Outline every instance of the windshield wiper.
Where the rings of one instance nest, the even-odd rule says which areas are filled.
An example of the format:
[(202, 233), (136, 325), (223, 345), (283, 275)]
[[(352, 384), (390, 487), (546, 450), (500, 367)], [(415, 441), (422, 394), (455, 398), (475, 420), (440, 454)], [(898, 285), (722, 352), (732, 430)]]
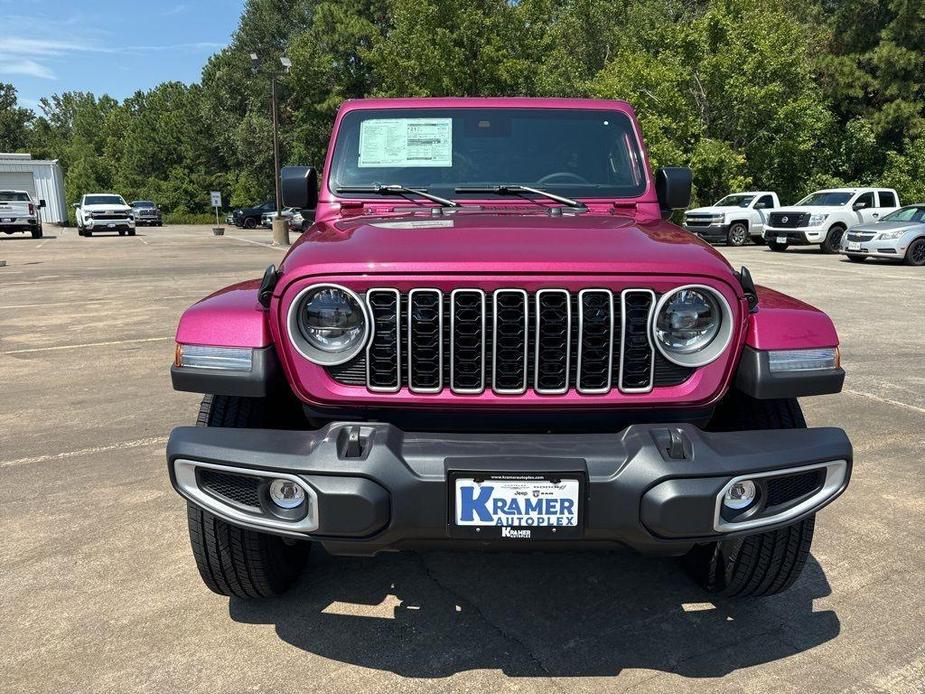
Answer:
[(585, 203), (542, 190), (522, 185), (506, 184), (491, 186), (457, 187), (454, 192), (458, 194), (471, 193), (471, 194), (488, 193), (494, 193), (500, 195), (522, 195), (525, 193), (530, 193), (541, 196), (560, 203), (572, 208), (579, 209), (588, 209)]
[(385, 185), (378, 184), (369, 186), (343, 186), (336, 189), (336, 193), (373, 193), (381, 195), (415, 195), (439, 204), (446, 207), (458, 207), (462, 206), (458, 202), (428, 193), (425, 189), (416, 189), (394, 184), (392, 185)]

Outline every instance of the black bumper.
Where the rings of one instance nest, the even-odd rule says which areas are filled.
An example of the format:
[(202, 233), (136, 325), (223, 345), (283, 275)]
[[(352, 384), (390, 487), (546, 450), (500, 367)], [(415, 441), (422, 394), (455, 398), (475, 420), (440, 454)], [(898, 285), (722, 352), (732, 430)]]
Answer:
[(763, 234), (765, 241), (776, 242), (779, 237), (786, 237), (788, 245), (810, 245), (817, 244), (820, 242), (809, 241), (805, 232), (792, 229), (775, 229), (771, 230), (766, 230)]
[[(407, 433), (387, 424), (335, 423), (315, 431), (183, 427), (173, 430), (167, 448), (169, 474), (175, 489), (191, 501), (236, 524), (278, 534), (299, 535), (322, 542), (331, 554), (370, 555), (380, 551), (428, 546), (536, 548), (535, 540), (501, 538), (500, 528), (486, 527), (481, 538), (463, 539), (451, 520), (453, 503), (448, 482), (458, 472), (473, 471), (575, 476), (582, 482), (578, 532), (558, 541), (544, 534), (543, 542), (561, 547), (619, 544), (650, 554), (676, 555), (686, 552), (693, 544), (785, 526), (816, 512), (839, 495), (847, 485), (852, 465), (852, 448), (843, 430), (832, 428), (708, 434), (691, 425), (633, 425), (618, 434), (561, 435), (557, 434), (504, 435)], [(199, 489), (197, 462), (215, 465), (232, 472), (269, 476), (276, 472), (300, 479), (314, 495), (317, 521), (308, 531), (289, 532), (287, 523), (256, 509), (224, 503), (223, 498)], [(739, 527), (722, 515), (717, 501), (732, 478), (752, 474), (761, 485), (777, 483), (777, 477), (815, 465), (827, 487), (782, 507), (757, 505), (748, 518), (759, 523)]]

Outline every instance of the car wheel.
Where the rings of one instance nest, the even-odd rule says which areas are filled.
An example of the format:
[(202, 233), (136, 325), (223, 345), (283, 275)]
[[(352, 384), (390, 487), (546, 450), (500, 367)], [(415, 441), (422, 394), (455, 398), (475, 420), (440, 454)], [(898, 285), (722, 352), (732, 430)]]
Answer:
[(31, 235), (33, 239), (38, 239), (42, 238), (43, 234), (42, 228), (40, 227), (35, 229), (31, 230)]
[(864, 263), (868, 257), (862, 255), (847, 255), (848, 260), (856, 263)]
[(925, 238), (919, 238), (912, 243), (907, 250), (904, 260), (906, 264), (914, 266), (921, 266), (925, 265)]
[(130, 236), (134, 236), (136, 235), (136, 231), (133, 229), (131, 229), (127, 231), (127, 234)]
[(738, 222), (731, 225), (727, 233), (727, 243), (731, 246), (743, 246), (747, 241), (749, 236), (747, 226), (742, 223)]
[(833, 225), (829, 230), (822, 244), (822, 252), (826, 254), (833, 254), (839, 251), (841, 244), (842, 237), (845, 231), (844, 227), (840, 225)]
[(782, 244), (775, 241), (770, 241), (770, 239), (767, 243), (768, 247), (771, 251), (778, 252), (783, 252), (787, 250), (789, 244)]
[(93, 232), (91, 230), (87, 229), (85, 229), (83, 235), (86, 237), (92, 237)]
[(243, 224), (244, 228), (248, 229), (252, 229), (256, 228), (257, 224), (255, 219), (250, 217), (245, 219)]
[[(707, 591), (730, 597), (746, 597), (770, 595), (786, 590), (795, 582), (803, 569), (809, 553), (814, 531), (815, 516), (811, 515), (803, 520), (786, 527), (744, 537), (696, 545), (683, 559), (688, 572)], [(736, 431), (774, 429), (804, 429), (806, 425), (802, 412), (796, 399), (758, 400), (732, 390), (720, 404), (708, 428), (714, 431)]]
[(752, 243), (756, 245), (765, 245), (765, 240), (763, 236), (759, 235), (752, 235), (751, 238)]
[[(191, 547), (198, 570), (205, 585), (215, 593), (242, 598), (260, 598), (277, 596), (288, 589), (301, 573), (312, 545), (305, 541), (290, 541), (278, 536), (237, 527), (188, 502), (188, 528)], [(266, 403), (264, 399), (206, 395), (202, 402), (196, 425), (215, 427), (252, 427), (264, 424)]]
[(124, 236), (125, 234), (125, 232), (121, 230), (118, 232), (119, 236)]

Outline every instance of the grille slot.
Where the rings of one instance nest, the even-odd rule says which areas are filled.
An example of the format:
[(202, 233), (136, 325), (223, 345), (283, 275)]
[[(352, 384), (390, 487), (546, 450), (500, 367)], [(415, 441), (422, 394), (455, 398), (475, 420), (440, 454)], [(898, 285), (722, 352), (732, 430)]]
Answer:
[(809, 220), (809, 213), (769, 213), (769, 226), (777, 228), (796, 228), (806, 226)]
[(198, 468), (198, 484), (203, 490), (228, 501), (252, 508), (260, 508), (258, 492), (260, 481), (254, 477), (222, 472), (205, 468)]
[(414, 289), (409, 292), (408, 321), (408, 379), (410, 391), (420, 393), (438, 393), (443, 386), (443, 293), (436, 289)]
[(577, 388), (580, 392), (588, 394), (605, 393), (611, 390), (614, 330), (614, 301), (612, 292), (608, 290), (585, 289), (579, 292), (578, 308), (579, 318), (577, 361)]
[(399, 334), (401, 327), (400, 295), (397, 289), (372, 289), (367, 292), (366, 298), (371, 312), (375, 337), (371, 340), (366, 352), (366, 373), (367, 383), (370, 390), (384, 392), (397, 392), (401, 386), (401, 347)]
[(633, 289), (622, 292), (622, 342), (620, 378), (619, 389), (624, 392), (631, 393), (649, 392), (652, 388), (654, 377), (654, 355), (649, 336), (650, 313), (654, 310), (655, 294), (652, 290)]
[(485, 389), (486, 298), (483, 291), (475, 289), (458, 289), (451, 292), (450, 304), (450, 386), (453, 392), (463, 394), (479, 394)]
[(528, 366), (529, 302), (527, 292), (520, 289), (502, 289), (494, 291), (493, 341), (492, 360), (493, 368), (492, 386), (495, 393), (502, 394), (521, 394), (526, 391), (528, 382)]
[(767, 481), (767, 497), (766, 505), (770, 507), (786, 503), (815, 491), (822, 486), (825, 478), (825, 469), (819, 469), (782, 477), (773, 478)]
[(540, 394), (562, 394), (568, 391), (571, 344), (571, 296), (567, 290), (543, 289), (536, 292), (535, 365), (534, 389)]

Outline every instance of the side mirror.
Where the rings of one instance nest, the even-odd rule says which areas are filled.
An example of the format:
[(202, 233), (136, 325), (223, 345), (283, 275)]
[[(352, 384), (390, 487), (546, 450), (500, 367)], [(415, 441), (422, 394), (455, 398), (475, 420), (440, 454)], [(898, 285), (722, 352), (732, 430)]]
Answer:
[(47, 207), (46, 206), (46, 202), (44, 199), (40, 199), (38, 205), (39, 209)]
[(302, 209), (315, 209), (318, 201), (318, 189), (317, 172), (314, 167), (304, 166), (282, 167), (281, 174), (281, 185), (283, 202), (284, 206)]
[(854, 211), (855, 210), (859, 210), (863, 209), (867, 207), (867, 203), (863, 202), (855, 202), (853, 206)]
[(690, 206), (692, 186), (692, 174), (690, 169), (686, 167), (661, 167), (656, 172), (656, 191), (660, 207), (665, 217), (669, 216), (671, 210), (684, 209)]
[(75, 209), (79, 209), (80, 205), (79, 203), (73, 203), (72, 206)]

